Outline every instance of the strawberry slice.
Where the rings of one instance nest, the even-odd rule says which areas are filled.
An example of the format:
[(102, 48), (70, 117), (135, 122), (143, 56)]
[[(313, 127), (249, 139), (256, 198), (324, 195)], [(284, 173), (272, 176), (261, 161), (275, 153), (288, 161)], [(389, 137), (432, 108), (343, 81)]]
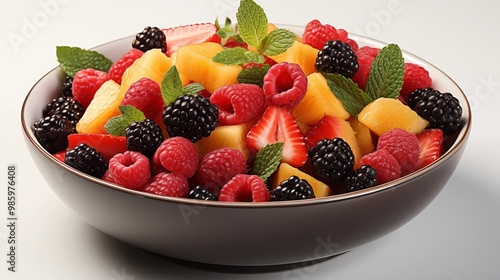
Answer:
[(286, 109), (282, 107), (272, 105), (267, 108), (262, 117), (255, 126), (253, 126), (247, 135), (247, 139), (246, 142), (249, 149), (255, 152), (263, 148), (264, 146), (278, 142), (284, 142), (283, 151), (282, 162), (286, 162), (293, 166), (298, 167), (302, 166), (306, 162), (308, 151), (304, 141), (304, 138), (292, 114)]
[(210, 23), (201, 23), (199, 24), (194, 24), (182, 26), (171, 28), (162, 29), (165, 35), (166, 39), (167, 48), (166, 52), (167, 56), (171, 56), (179, 47), (186, 45), (193, 44), (197, 44), (205, 42), (212, 42), (221, 43), (221, 38), (216, 34), (217, 28), (214, 24)]
[(424, 167), (433, 162), (441, 156), (443, 151), (443, 131), (439, 129), (427, 129), (417, 134), (417, 138), (419, 142), (420, 152), (419, 158), (418, 162), (416, 166), (416, 170)]
[(102, 154), (106, 161), (109, 161), (110, 158), (119, 153), (127, 152), (127, 141), (125, 136), (116, 136), (108, 134), (88, 134), (83, 133), (79, 134), (71, 134), (68, 136), (69, 150), (77, 146), (82, 143), (84, 143), (94, 148)]

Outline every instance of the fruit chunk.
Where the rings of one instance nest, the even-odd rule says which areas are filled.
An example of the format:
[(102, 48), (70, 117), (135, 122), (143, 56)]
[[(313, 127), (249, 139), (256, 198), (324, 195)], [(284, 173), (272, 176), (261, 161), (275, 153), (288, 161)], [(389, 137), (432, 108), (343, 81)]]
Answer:
[(316, 72), (307, 76), (308, 84), (306, 94), (298, 105), (291, 109), (292, 114), (294, 115), (298, 122), (310, 125), (317, 123), (324, 115), (329, 115), (346, 120), (350, 115), (344, 108), (342, 103), (328, 87), (325, 77), (320, 73)]
[(123, 95), (121, 96), (120, 85), (112, 80), (109, 80), (103, 84), (96, 93), (92, 101), (89, 105), (82, 117), (76, 125), (76, 129), (78, 133), (88, 133), (92, 134), (107, 133), (107, 132), (104, 126), (110, 118), (120, 114), (118, 107), (122, 99)]
[(166, 54), (170, 56), (179, 49), (179, 47), (187, 45), (197, 44), (205, 42), (211, 42), (220, 43), (221, 39), (217, 34), (217, 28), (214, 24), (210, 23), (200, 23), (170, 28), (162, 29), (165, 35), (166, 39)]
[(283, 53), (274, 56), (270, 56), (270, 58), (279, 63), (282, 62), (296, 63), (300, 66), (306, 75), (316, 72), (315, 65), (316, 58), (319, 50), (298, 41), (295, 41), (293, 45)]
[(241, 66), (235, 65), (226, 65), (214, 62), (212, 59), (217, 53), (221, 52), (224, 48), (219, 44), (211, 42), (207, 42), (199, 44), (183, 46), (178, 49), (175, 60), (178, 71), (188, 79), (192, 81), (200, 83), (207, 90), (212, 93), (219, 88), (226, 85), (238, 83), (237, 78), (238, 75), (241, 71)]
[(387, 98), (378, 98), (363, 108), (361, 112), (358, 115), (358, 120), (365, 125), (372, 131), (379, 136), (386, 132), (396, 128), (403, 129), (411, 133), (416, 134), (420, 132), (427, 127), (429, 123), (414, 111), (397, 99)]
[(76, 133), (68, 136), (68, 148), (72, 149), (80, 144), (84, 143), (96, 149), (104, 158), (107, 161), (115, 155), (127, 151), (127, 141), (125, 136), (116, 136), (108, 134), (96, 134), (80, 133)]
[(415, 170), (417, 170), (426, 166), (431, 163), (437, 159), (442, 155), (443, 149), (443, 131), (439, 129), (427, 129), (416, 135), (419, 142), (420, 153), (418, 161)]
[(322, 182), (314, 178), (307, 173), (303, 172), (287, 163), (281, 163), (278, 170), (276, 174), (272, 185), (272, 189), (276, 188), (283, 180), (287, 180), (290, 176), (294, 175), (302, 179), (307, 180), (312, 187), (316, 197), (323, 197), (328, 196), (332, 194), (332, 190), (329, 186)]
[(199, 158), (203, 158), (206, 154), (217, 149), (225, 147), (232, 148), (239, 150), (242, 152), (245, 159), (249, 158), (251, 154), (246, 144), (246, 136), (249, 130), (249, 126), (245, 123), (235, 125), (219, 126), (213, 131), (209, 137), (203, 138), (196, 142), (195, 145), (197, 147)]
[(348, 120), (351, 126), (355, 133), (356, 138), (361, 151), (361, 154), (364, 155), (372, 152), (375, 150), (374, 141), (372, 134), (369, 128), (363, 124), (356, 118), (351, 116)]
[(257, 175), (239, 174), (232, 178), (229, 182), (224, 185), (220, 191), (219, 201), (236, 202), (260, 202), (269, 201), (271, 196), (264, 181)]
[(122, 77), (121, 85), (122, 85), (121, 91), (123, 96), (130, 86), (130, 85), (134, 83), (142, 78), (148, 78), (155, 81), (160, 85), (165, 74), (172, 65), (172, 59), (168, 57), (158, 49), (151, 49), (143, 54), (141, 57), (134, 61), (134, 62), (130, 67), (126, 69)]

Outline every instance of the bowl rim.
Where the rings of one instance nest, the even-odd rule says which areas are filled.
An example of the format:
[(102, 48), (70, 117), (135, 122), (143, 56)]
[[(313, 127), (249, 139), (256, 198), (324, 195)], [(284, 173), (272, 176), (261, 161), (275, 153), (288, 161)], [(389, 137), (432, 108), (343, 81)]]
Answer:
[[(175, 197), (161, 196), (127, 188), (118, 185), (92, 176), (82, 172), (67, 165), (57, 159), (43, 148), (34, 137), (31, 128), (33, 124), (27, 124), (25, 116), (26, 112), (26, 107), (32, 93), (38, 85), (48, 76), (61, 69), (59, 66), (54, 67), (35, 82), (24, 99), (21, 108), (21, 122), (24, 135), (35, 148), (53, 164), (81, 178), (113, 190), (144, 198), (196, 207), (246, 208), (265, 208), (298, 207), (309, 205), (316, 205), (348, 200), (366, 196), (393, 189), (403, 184), (417, 179), (433, 169), (442, 165), (460, 150), (466, 143), (471, 130), (472, 122), (472, 112), (469, 100), (463, 90), (447, 73), (428, 61), (406, 50), (402, 50), (404, 58), (409, 57), (419, 61), (433, 68), (447, 78), (459, 91), (454, 94), (460, 94), (465, 103), (461, 105), (463, 110), (462, 119), (463, 123), (455, 141), (444, 154), (440, 156), (437, 160), (419, 170), (410, 173), (395, 180), (366, 189), (311, 199), (290, 201), (248, 202), (233, 202), (209, 201)], [(350, 32), (350, 36), (357, 41), (360, 39), (365, 43), (372, 45), (384, 46), (389, 44), (389, 43), (363, 35)], [(92, 50), (133, 37), (129, 35), (100, 44), (90, 49)], [(275, 24), (279, 27), (285, 27), (299, 29), (305, 28), (301, 25), (287, 24)]]

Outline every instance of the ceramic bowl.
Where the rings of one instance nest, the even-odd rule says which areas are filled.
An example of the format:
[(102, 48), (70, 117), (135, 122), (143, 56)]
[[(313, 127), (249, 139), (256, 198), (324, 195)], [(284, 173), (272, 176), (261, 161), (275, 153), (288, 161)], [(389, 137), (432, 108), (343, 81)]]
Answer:
[[(33, 122), (41, 118), (43, 107), (59, 94), (63, 76), (61, 69), (57, 67), (46, 74), (36, 83), (27, 95), (22, 107), (21, 117), (26, 145), (40, 173), (50, 187), (62, 201), (88, 224), (117, 239), (152, 252), (184, 260), (211, 264), (239, 266), (263, 266), (288, 264), (315, 260), (340, 254), (377, 239), (397, 229), (418, 215), (439, 193), (452, 175), (466, 146), (471, 127), (471, 110), (465, 94), (449, 76), (428, 62), (405, 51), (405, 59), (425, 66), (432, 76), (435, 88), (453, 93), (459, 100), (463, 108), (463, 125), (455, 140), (443, 156), (425, 168), (394, 181), (365, 190), (322, 198), (291, 202), (247, 203), (226, 203), (157, 196), (127, 189), (92, 177), (65, 165), (46, 152), (36, 140), (32, 131)], [(98, 46), (96, 50), (115, 60), (129, 49), (132, 36)], [(351, 35), (361, 45), (381, 47), (387, 44), (365, 37)], [(304, 28), (295, 26), (283, 26), (300, 34)]]

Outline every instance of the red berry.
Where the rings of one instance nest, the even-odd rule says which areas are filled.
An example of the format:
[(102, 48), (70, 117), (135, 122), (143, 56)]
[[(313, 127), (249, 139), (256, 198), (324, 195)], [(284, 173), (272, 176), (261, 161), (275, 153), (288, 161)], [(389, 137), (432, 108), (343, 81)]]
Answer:
[(233, 38), (228, 38), (224, 44), (224, 47), (228, 48), (232, 48), (239, 47), (246, 48), (249, 46), (246, 43), (242, 42), (239, 41)]
[(109, 75), (105, 72), (97, 70), (90, 68), (86, 68), (88, 69), (83, 69), (77, 72), (74, 77), (72, 86), (73, 98), (80, 103), (86, 108), (88, 107), (98, 89), (100, 88), (102, 84), (110, 79)]
[(322, 24), (318, 19), (314, 19), (306, 25), (303, 37), (303, 42), (319, 50), (321, 50), (328, 40), (329, 41), (340, 40), (345, 43), (348, 43), (355, 52), (358, 48), (358, 44), (353, 40), (348, 38), (348, 34), (346, 30), (342, 29), (337, 29), (329, 24)]
[(107, 169), (102, 178), (104, 180), (112, 183), (116, 183), (109, 169)]
[(356, 83), (357, 83), (360, 89), (364, 90), (368, 79), (371, 66), (373, 61), (380, 51), (380, 49), (367, 46), (359, 48), (356, 52), (359, 66), (358, 70), (352, 79)]
[(359, 56), (367, 55), (368, 56), (374, 58), (379, 54), (380, 50), (379, 48), (367, 46), (360, 47), (357, 52), (356, 50), (356, 55)]
[(265, 104), (265, 97), (263, 91), (259, 86), (251, 84), (235, 84), (222, 87), (216, 90), (210, 97), (210, 101), (218, 107), (219, 111), (219, 125), (234, 125), (243, 123), (248, 121), (255, 117), (263, 111)]
[(360, 161), (360, 165), (369, 165), (373, 167), (377, 172), (377, 184), (385, 183), (396, 179), (401, 176), (400, 172), (401, 169), (399, 163), (388, 151), (384, 149), (380, 149), (368, 154), (363, 156)]
[(144, 113), (145, 117), (149, 119), (156, 119), (163, 110), (165, 104), (161, 92), (161, 88), (157, 82), (148, 78), (141, 78), (141, 79), (133, 83), (126, 92), (124, 97), (121, 103), (122, 106), (127, 105), (131, 105), (135, 107)]
[(305, 95), (307, 88), (307, 77), (298, 64), (283, 62), (274, 65), (269, 69), (264, 78), (263, 90), (267, 100), (274, 105), (282, 106), (289, 109), (297, 105)]
[(418, 161), (420, 152), (419, 149), (419, 141), (415, 135), (402, 129), (397, 128), (382, 134), (379, 138), (377, 144), (377, 150), (384, 149), (388, 151), (399, 162), (401, 169), (401, 176), (406, 175), (414, 171)]
[(235, 176), (228, 182), (224, 185), (220, 191), (219, 201), (238, 202), (264, 202), (270, 200), (270, 194), (264, 181), (257, 175), (240, 174)]
[(104, 134), (98, 133), (94, 134), (88, 133), (74, 133), (67, 136), (68, 142), (68, 148), (71, 149), (76, 147), (80, 144), (84, 143), (90, 146), (99, 151), (106, 161), (109, 161), (115, 154), (123, 153), (128, 150), (127, 145), (127, 140), (125, 136), (117, 136), (109, 134)]
[(217, 34), (217, 28), (214, 24), (210, 23), (201, 23), (197, 24), (194, 24), (176, 27), (172, 28), (162, 29), (165, 35), (167, 48), (166, 53), (169, 57), (170, 56), (177, 51), (179, 47), (186, 45), (203, 43), (204, 42), (212, 42), (221, 43), (221, 38)]
[(62, 162), (64, 162), (66, 154), (66, 151), (64, 150), (62, 151), (60, 151), (53, 154), (53, 156), (57, 159)]
[(133, 151), (127, 151), (121, 154), (118, 154), (111, 158), (109, 162), (109, 176), (113, 179), (115, 183), (126, 188), (132, 189), (136, 190), (141, 188), (150, 178), (150, 166), (149, 159), (140, 153)]
[(432, 83), (432, 80), (430, 76), (428, 71), (423, 67), (419, 65), (411, 63), (404, 63), (405, 71), (402, 89), (400, 92), (400, 96), (406, 103), (408, 95), (412, 92), (417, 89), (421, 89), (431, 87)]
[(442, 155), (443, 149), (443, 131), (440, 129), (427, 129), (416, 135), (419, 142), (420, 152), (419, 158), (418, 162), (416, 166), (416, 170), (417, 170), (426, 166), (438, 159)]
[(123, 74), (127, 68), (133, 64), (133, 62), (139, 58), (143, 55), (143, 52), (135, 48), (132, 48), (124, 55), (112, 65), (109, 71), (109, 75), (111, 79), (115, 81), (116, 83), (121, 84), (121, 81)]
[(245, 174), (247, 171), (246, 161), (242, 152), (236, 149), (224, 147), (213, 151), (206, 154), (201, 161), (195, 176), (198, 183), (206, 187), (215, 194), (218, 194), (221, 187), (225, 185), (230, 179), (239, 174)]
[(166, 138), (158, 148), (153, 156), (153, 160), (156, 164), (160, 164), (170, 172), (182, 174), (184, 177), (189, 178), (193, 176), (198, 167), (198, 154), (195, 145), (189, 140), (185, 138), (177, 136), (177, 137)]
[(172, 173), (162, 172), (155, 175), (146, 183), (142, 189), (145, 192), (149, 193), (163, 196), (178, 197), (188, 197), (189, 188), (188, 184), (188, 180), (182, 175), (177, 173)]

